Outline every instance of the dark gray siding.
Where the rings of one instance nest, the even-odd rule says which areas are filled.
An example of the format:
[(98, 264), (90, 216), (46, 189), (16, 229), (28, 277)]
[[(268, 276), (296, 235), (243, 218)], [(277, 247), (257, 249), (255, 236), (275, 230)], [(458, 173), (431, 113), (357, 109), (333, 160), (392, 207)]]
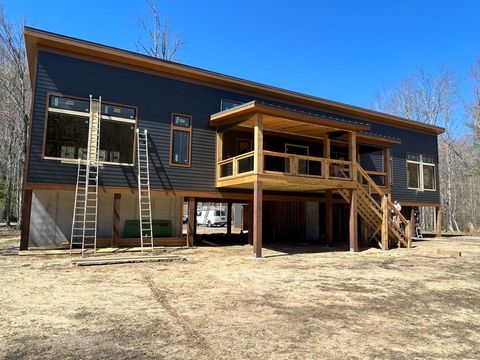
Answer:
[[(39, 53), (33, 118), (28, 181), (33, 182), (73, 184), (76, 179), (76, 166), (52, 160), (42, 160), (42, 149), (47, 92), (55, 92), (73, 96), (86, 97), (90, 94), (94, 96), (102, 96), (103, 101), (138, 106), (139, 129), (147, 128), (150, 136), (151, 178), (152, 187), (181, 190), (216, 191), (214, 186), (215, 170), (215, 130), (209, 126), (210, 114), (220, 111), (220, 102), (222, 98), (244, 102), (256, 99), (279, 105), (286, 105), (281, 103), (246, 95), (145, 73), (41, 51)], [(432, 155), (437, 158), (437, 137), (384, 125), (372, 123), (372, 132), (400, 138), (403, 144), (393, 146), (394, 164), (394, 183), (393, 198), (403, 201), (439, 202), (439, 192), (418, 192), (406, 190), (405, 152), (414, 152)], [(190, 169), (169, 166), (170, 128), (171, 116), (173, 112), (193, 115), (192, 164)], [(100, 172), (100, 184), (107, 186), (136, 186), (136, 172), (134, 167), (106, 166)], [(363, 157), (361, 162), (370, 162), (375, 170), (379, 164), (378, 154), (372, 153)], [(288, 104), (290, 108), (303, 109), (299, 106)], [(348, 119), (367, 122), (363, 119)], [(326, 114), (318, 110), (318, 114)]]
[(370, 171), (383, 171), (383, 150), (378, 148), (367, 146), (360, 146), (359, 153), (360, 151), (360, 164), (365, 170)]

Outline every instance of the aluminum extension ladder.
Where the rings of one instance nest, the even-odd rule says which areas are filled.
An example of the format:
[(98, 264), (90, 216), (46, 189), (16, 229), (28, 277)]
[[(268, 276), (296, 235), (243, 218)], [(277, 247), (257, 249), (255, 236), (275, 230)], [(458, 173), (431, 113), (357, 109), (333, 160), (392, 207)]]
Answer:
[(148, 153), (148, 135), (146, 129), (142, 132), (137, 129), (137, 154), (138, 176), (138, 198), (139, 210), (140, 230), (141, 248), (143, 254), (144, 246), (150, 246), (153, 254), (154, 246), (152, 221), (151, 200)]
[(70, 254), (74, 245), (81, 245), (81, 255), (85, 257), (85, 252), (87, 248), (93, 248), (93, 255), (96, 255), (98, 199), (98, 181), (100, 142), (101, 97), (94, 100), (90, 94), (90, 116), (88, 138), (88, 142), (86, 154), (86, 159), (78, 158), (78, 167), (73, 216), (70, 246)]

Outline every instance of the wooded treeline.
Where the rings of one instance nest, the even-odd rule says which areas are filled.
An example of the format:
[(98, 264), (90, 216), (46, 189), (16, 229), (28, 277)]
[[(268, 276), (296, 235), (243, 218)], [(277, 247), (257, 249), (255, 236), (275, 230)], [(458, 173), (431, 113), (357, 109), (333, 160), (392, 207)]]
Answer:
[[(458, 74), (451, 68), (445, 66), (440, 68), (434, 75), (421, 68), (417, 69), (394, 86), (380, 91), (372, 105), (375, 109), (411, 119), (444, 127), (446, 132), (439, 137), (439, 168), (440, 188), (442, 207), (442, 226), (444, 230), (454, 231), (477, 232), (480, 226), (480, 163), (479, 159), (480, 151), (480, 57), (465, 79), (461, 80)], [(433, 223), (433, 212), (425, 212), (423, 219), (426, 223)], [(470, 90), (462, 91), (461, 83), (472, 85), (462, 87)]]
[(19, 221), (16, 226), (20, 226), (23, 190), (23, 172), (25, 161), (27, 138), (27, 131), (30, 118), (31, 90), (25, 49), (22, 31), (24, 22), (14, 24), (9, 22), (2, 7), (0, 7), (0, 130), (0, 219), (8, 224)]
[[(383, 89), (372, 102), (372, 107), (378, 110), (415, 120), (445, 127), (446, 131), (439, 139), (439, 171), (443, 218), (443, 228), (447, 230), (475, 232), (480, 226), (480, 57), (468, 74), (461, 79), (452, 68), (443, 67), (432, 74), (420, 68), (406, 77), (396, 85)], [(22, 29), (24, 22), (11, 23), (0, 6), (0, 221), (9, 223), (20, 219), (23, 189), (23, 172), (25, 161), (28, 125), (30, 120), (31, 91)], [(147, 35), (149, 44), (138, 41), (140, 51), (166, 59), (172, 59), (183, 42), (176, 38), (172, 39), (169, 27), (161, 22), (156, 2), (149, 1), (153, 18), (153, 26), (142, 20), (141, 28)], [(460, 85), (469, 84), (467, 93), (459, 90), (466, 88)]]

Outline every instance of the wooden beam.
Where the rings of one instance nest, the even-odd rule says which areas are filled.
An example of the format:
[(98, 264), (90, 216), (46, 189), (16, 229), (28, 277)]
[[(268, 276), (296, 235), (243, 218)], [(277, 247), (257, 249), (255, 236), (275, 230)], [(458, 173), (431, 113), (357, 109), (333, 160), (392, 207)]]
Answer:
[(189, 197), (188, 200), (188, 204), (187, 235), (187, 246), (190, 246), (189, 247), (194, 245), (194, 241), (196, 228), (196, 202), (194, 197)]
[(326, 190), (325, 195), (325, 217), (326, 241), (329, 246), (333, 243), (333, 194), (332, 190)]
[(255, 154), (254, 159), (254, 174), (263, 174), (263, 159), (264, 161), (263, 152), (263, 119), (262, 114), (256, 114), (254, 132), (254, 150)]
[(351, 252), (358, 252), (358, 230), (357, 217), (358, 219), (357, 212), (357, 189), (352, 189), (350, 193), (350, 214), (349, 227), (350, 249)]
[(24, 192), (24, 199), (22, 215), (22, 224), (21, 233), (20, 246), (20, 250), (28, 250), (29, 243), (30, 221), (31, 216), (32, 194), (32, 190), (25, 189)]
[(262, 215), (263, 211), (262, 186), (262, 182), (257, 180), (254, 184), (254, 190), (253, 213), (253, 255), (256, 259), (262, 257)]
[[(332, 158), (331, 157), (331, 150), (330, 135), (327, 133), (325, 133), (325, 137), (323, 139), (323, 158), (328, 159)], [(329, 164), (327, 160), (323, 175), (324, 175), (325, 180), (329, 178), (329, 172), (330, 168)]]
[(232, 203), (233, 202), (229, 201), (227, 203), (227, 236), (231, 236), (232, 232)]
[(357, 174), (357, 169), (355, 165), (357, 161), (357, 149), (356, 136), (356, 132), (351, 131), (353, 132), (349, 132), (348, 139), (349, 137), (349, 159), (352, 163), (352, 171), (351, 178), (355, 181), (359, 180), (358, 179)]
[(216, 172), (216, 178), (219, 179), (221, 174), (220, 173), (221, 169), (219, 165), (218, 164), (219, 161), (223, 160), (223, 133), (220, 133), (217, 128), (216, 137), (216, 160), (215, 164)]
[(441, 221), (441, 206), (439, 206), (435, 208), (436, 224), (436, 230), (435, 228), (436, 233), (436, 237), (441, 237), (442, 224)]
[(248, 243), (249, 245), (253, 245), (253, 202), (254, 201), (250, 200), (247, 207), (245, 207), (247, 210), (247, 214), (244, 214), (244, 217), (245, 215), (247, 219), (248, 239)]
[(381, 241), (383, 249), (384, 250), (388, 250), (389, 247), (388, 230), (389, 213), (387, 203), (387, 197), (385, 194), (382, 198), (381, 206), (382, 212), (381, 236)]
[(391, 161), (390, 162), (391, 156), (391, 150), (389, 147), (385, 147), (383, 151), (383, 169), (386, 173), (385, 180), (385, 186), (389, 187), (392, 181), (391, 175), (392, 177)]
[(410, 225), (411, 229), (410, 232), (411, 236), (416, 236), (416, 231), (415, 214), (415, 207), (411, 206), (413, 207), (410, 207)]
[(114, 247), (118, 247), (118, 244), (120, 236), (120, 216), (121, 198), (121, 194), (119, 193), (115, 193), (114, 195), (113, 208), (112, 229), (112, 233), (111, 246)]

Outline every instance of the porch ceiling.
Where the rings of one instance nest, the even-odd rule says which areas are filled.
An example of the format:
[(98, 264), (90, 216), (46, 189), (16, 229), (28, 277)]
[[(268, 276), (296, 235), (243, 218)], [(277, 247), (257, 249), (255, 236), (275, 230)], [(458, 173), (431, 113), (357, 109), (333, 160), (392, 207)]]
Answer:
[(241, 127), (254, 128), (257, 115), (262, 115), (263, 130), (306, 136), (323, 138), (326, 132), (341, 130), (348, 131), (365, 131), (369, 129), (369, 125), (361, 123), (348, 121), (294, 110), (252, 101), (225, 111), (211, 115), (210, 124), (214, 126)]

